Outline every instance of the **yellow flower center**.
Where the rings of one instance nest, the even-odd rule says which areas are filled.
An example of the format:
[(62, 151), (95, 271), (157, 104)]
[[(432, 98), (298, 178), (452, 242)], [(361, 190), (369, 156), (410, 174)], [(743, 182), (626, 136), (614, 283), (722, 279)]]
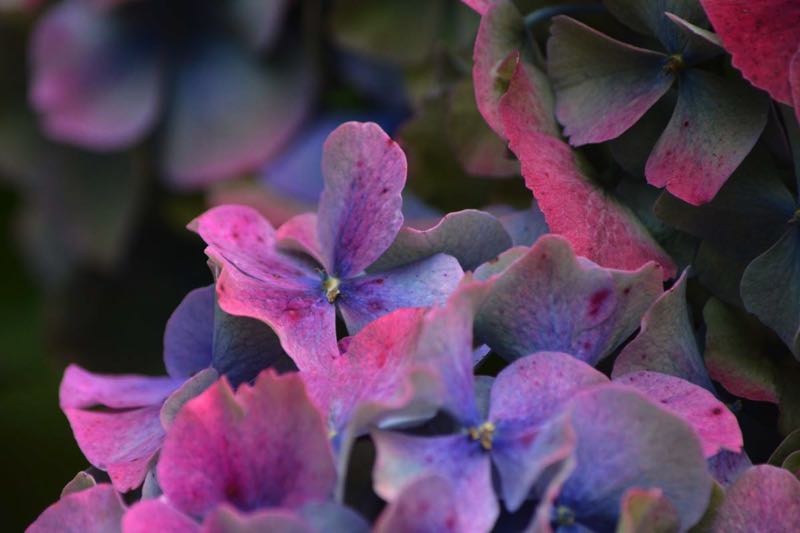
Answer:
[(492, 449), (492, 440), (496, 429), (494, 423), (486, 421), (477, 427), (470, 428), (467, 430), (470, 438), (474, 441), (479, 441), (482, 447), (487, 451)]
[(329, 303), (333, 303), (336, 299), (340, 293), (340, 279), (330, 276), (326, 276), (323, 281), (322, 284), (323, 289), (325, 292), (326, 297)]
[(664, 66), (665, 71), (672, 74), (676, 74), (685, 68), (686, 66), (684, 59), (681, 54), (673, 54), (668, 57), (666, 62)]

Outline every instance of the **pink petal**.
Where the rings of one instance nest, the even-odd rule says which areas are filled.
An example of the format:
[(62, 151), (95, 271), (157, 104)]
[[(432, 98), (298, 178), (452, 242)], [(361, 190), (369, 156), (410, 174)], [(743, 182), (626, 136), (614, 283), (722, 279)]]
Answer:
[(675, 272), (674, 263), (653, 239), (632, 213), (592, 182), (585, 172), (587, 165), (565, 142), (542, 131), (543, 126), (538, 115), (530, 112), (541, 107), (535, 82), (527, 75), (530, 69), (518, 66), (511, 81), (509, 89), (499, 104), (511, 148), (522, 161), (522, 172), (528, 188), (532, 190), (551, 230), (566, 237), (578, 253), (603, 266), (624, 269), (637, 269), (652, 259), (660, 264), (665, 278), (671, 278)]
[(226, 380), (221, 380), (184, 406), (175, 419), (162, 449), (158, 467), (158, 480), (167, 498), (179, 509), (193, 516), (205, 516), (221, 503), (227, 502), (244, 511), (273, 507), (297, 508), (308, 502), (325, 499), (331, 492), (336, 480), (333, 458), (322, 418), (309, 399), (299, 374), (277, 376), (269, 369), (260, 375), (253, 386), (243, 384), (234, 395)]
[(725, 498), (718, 510), (713, 530), (716, 533), (748, 533), (757, 529), (761, 533), (781, 533), (795, 530), (800, 522), (800, 481), (788, 471), (769, 465), (761, 465), (753, 467), (741, 475), (727, 491)]
[(153, 500), (141, 500), (128, 509), (122, 520), (123, 529), (125, 533), (149, 533), (155, 531), (161, 531), (167, 533), (198, 533), (201, 527), (193, 519), (174, 508), (160, 498)]
[(124, 505), (116, 491), (108, 484), (102, 484), (91, 488), (67, 495), (46, 509), (27, 530), (30, 533), (50, 533), (54, 532), (75, 533), (113, 533), (121, 531), (121, 521), (124, 510)]
[(800, 4), (792, 0), (762, 0), (755, 2), (748, 0), (700, 0), (715, 30), (726, 49), (732, 56), (732, 62), (753, 85), (767, 91), (775, 99), (788, 105), (792, 104), (791, 90), (789, 82), (789, 63), (798, 50), (800, 43)]
[(318, 222), (316, 213), (305, 213), (295, 216), (286, 221), (277, 229), (276, 236), (280, 246), (286, 249), (302, 252), (314, 258), (321, 264), (323, 264), (323, 258), (317, 231)]
[(458, 511), (458, 498), (451, 484), (439, 475), (421, 478), (407, 486), (395, 501), (388, 505), (379, 517), (373, 530), (374, 533), (392, 533), (402, 531), (418, 533), (432, 533), (447, 532), (454, 533), (465, 530), (465, 525), (461, 523)]
[(699, 436), (706, 457), (710, 458), (723, 449), (735, 452), (742, 451), (743, 439), (736, 417), (726, 406), (705, 389), (679, 378), (656, 372), (641, 371), (615, 378), (614, 382), (631, 386), (639, 390), (652, 400), (681, 417), (693, 427)]
[(60, 397), (60, 407), (65, 408), (87, 408), (101, 406), (120, 409), (159, 405), (176, 389), (183, 383), (184, 379), (173, 379), (165, 376), (159, 377), (132, 375), (118, 375), (96, 374), (88, 372), (74, 364), (67, 367), (62, 380), (59, 393)]

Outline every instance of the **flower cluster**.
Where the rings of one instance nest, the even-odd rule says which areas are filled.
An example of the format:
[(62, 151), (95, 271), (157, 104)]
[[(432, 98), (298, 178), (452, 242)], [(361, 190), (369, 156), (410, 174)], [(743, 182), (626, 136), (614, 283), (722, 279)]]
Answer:
[[(512, 236), (493, 215), (473, 211), (454, 214), (463, 224), (443, 222), (427, 231), (402, 230), (401, 197), (406, 165), (403, 151), (374, 123), (346, 123), (330, 134), (323, 152), (324, 189), (317, 214), (303, 214), (275, 229), (252, 209), (233, 205), (213, 208), (189, 225), (205, 240), (216, 284), (190, 292), (166, 324), (163, 377), (97, 375), (72, 365), (60, 386), (61, 405), (89, 462), (111, 480), (98, 483), (96, 474), (80, 473), (29, 531), (363, 531), (373, 526), (376, 531), (482, 531), (513, 525), (535, 531), (580, 527), (598, 531), (643, 530), (655, 519), (666, 531), (687, 529), (704, 520), (721, 532), (759, 521), (767, 511), (775, 524), (790, 524), (799, 511), (800, 483), (789, 472), (770, 466), (750, 467), (736, 417), (717, 395), (698, 350), (685, 301), (686, 274), (664, 293), (664, 269), (651, 260), (633, 270), (608, 269), (580, 256), (563, 236), (543, 235), (531, 246), (512, 246)], [(358, 445), (374, 448), (371, 489), (388, 504), (373, 515), (351, 508), (354, 468), (370, 467)], [(502, 366), (495, 378), (483, 374), (488, 352)], [(594, 368), (614, 355), (611, 378)], [(337, 311), (347, 335), (337, 340)], [(467, 245), (459, 234), (468, 223), (472, 228)], [(780, 497), (787, 501), (779, 510), (771, 506)], [(755, 490), (769, 500), (749, 498)], [(723, 504), (716, 494), (727, 486)]]
[[(520, 172), (536, 201), (532, 210), (498, 214), (470, 209), (450, 213), (423, 228), (404, 225), (403, 194), (409, 167), (404, 149), (373, 122), (345, 122), (326, 137), (321, 156), (322, 188), (316, 213), (298, 214), (275, 227), (253, 207), (229, 204), (210, 208), (187, 226), (202, 238), (215, 283), (188, 293), (165, 325), (163, 377), (102, 375), (70, 365), (61, 383), (60, 405), (91, 468), (78, 474), (28, 531), (325, 532), (484, 531), (711, 532), (792, 531), (800, 522), (800, 362), (800, 214), (786, 156), (761, 137), (767, 127), (800, 154), (797, 118), (758, 90), (800, 109), (800, 25), (787, 25), (781, 36), (781, 60), (762, 65), (746, 55), (741, 38), (776, 20), (769, 12), (726, 2), (605, 0), (620, 40), (564, 15), (553, 18), (544, 57), (532, 32), (542, 13), (524, 18), (509, 0), (464, 0), (482, 16), (474, 45), (472, 84), (483, 130), (442, 132), (465, 169), (497, 178)], [(742, 400), (779, 404), (779, 431), (787, 436), (765, 464), (752, 464), (737, 416)], [(607, 182), (595, 166), (603, 157), (618, 160), (610, 169), (636, 174), (668, 193)], [(41, 102), (59, 129), (60, 113), (43, 81)], [(599, 155), (573, 147), (615, 139), (608, 152)], [(455, 85), (447, 111), (457, 115), (463, 86)], [(779, 84), (763, 72), (776, 64), (789, 69)], [(634, 142), (641, 146), (636, 161), (618, 155)], [(754, 54), (778, 54), (755, 38)], [(726, 71), (727, 50), (744, 77)], [(659, 121), (664, 105), (675, 99), (671, 119)], [(692, 316), (691, 299), (703, 301), (702, 317)], [(704, 293), (691, 295), (690, 278)], [(786, 21), (800, 15), (792, 3)]]

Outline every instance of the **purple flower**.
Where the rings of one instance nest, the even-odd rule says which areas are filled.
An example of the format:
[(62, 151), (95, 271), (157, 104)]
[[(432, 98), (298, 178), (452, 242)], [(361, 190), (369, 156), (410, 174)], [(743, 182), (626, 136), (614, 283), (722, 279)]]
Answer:
[(338, 355), (335, 331), (336, 309), (340, 311), (351, 333), (355, 333), (372, 320), (395, 309), (430, 305), (444, 300), (462, 277), (462, 269), (454, 258), (441, 253), (382, 273), (364, 274), (364, 270), (377, 260), (393, 242), (403, 222), (400, 194), (406, 179), (406, 161), (402, 150), (376, 124), (351, 122), (341, 126), (329, 136), (324, 148), (323, 171), (326, 185), (320, 200), (318, 214), (299, 215), (285, 223), (277, 232), (253, 209), (240, 206), (223, 206), (209, 210), (190, 225), (207, 242), (206, 254), (222, 268), (216, 285), (220, 306), (230, 314), (257, 318), (269, 324), (279, 336), (284, 347), (301, 370), (326, 367), (330, 359)]
[[(63, 0), (46, 13), (33, 34), (31, 57), (32, 61), (31, 101), (41, 115), (44, 129), (55, 139), (91, 149), (106, 151), (128, 147), (153, 131), (158, 123), (164, 122), (161, 169), (179, 187), (196, 187), (255, 167), (275, 155), (304, 119), (313, 97), (314, 76), (309, 59), (297, 51), (274, 50), (289, 3), (285, 0), (258, 2), (239, 0), (222, 4), (206, 0), (165, 4), (154, 0), (101, 2), (87, 0)], [(259, 56), (264, 50), (272, 53), (265, 62)]]

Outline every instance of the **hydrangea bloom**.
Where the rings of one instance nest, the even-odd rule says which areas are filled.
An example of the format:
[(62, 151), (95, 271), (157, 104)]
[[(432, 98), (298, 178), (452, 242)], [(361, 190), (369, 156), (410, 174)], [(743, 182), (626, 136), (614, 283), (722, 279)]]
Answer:
[(190, 225), (208, 244), (207, 255), (221, 267), (217, 288), (220, 306), (230, 314), (254, 317), (266, 322), (276, 331), (287, 351), (301, 369), (322, 365), (338, 354), (335, 332), (336, 310), (340, 311), (352, 334), (373, 319), (397, 308), (427, 305), (443, 301), (462, 276), (462, 270), (455, 258), (439, 254), (384, 272), (364, 275), (364, 270), (377, 260), (392, 243), (402, 224), (400, 193), (405, 182), (406, 162), (402, 150), (376, 124), (351, 122), (341, 126), (329, 136), (324, 149), (323, 170), (326, 186), (320, 201), (318, 214), (304, 214), (293, 218), (276, 231), (252, 209), (234, 206), (215, 207)]
[(127, 147), (145, 137), (165, 115), (163, 170), (177, 186), (194, 187), (246, 170), (275, 155), (307, 114), (314, 92), (314, 73), (308, 58), (294, 48), (262, 62), (258, 54), (275, 46), (290, 2), (283, 0), (266, 2), (236, 1), (223, 6), (207, 1), (163, 5), (155, 1), (94, 2), (87, 0), (66, 0), (53, 6), (38, 24), (32, 42), (32, 74), (30, 99), (40, 113), (45, 130), (54, 138), (92, 149), (107, 150)]

